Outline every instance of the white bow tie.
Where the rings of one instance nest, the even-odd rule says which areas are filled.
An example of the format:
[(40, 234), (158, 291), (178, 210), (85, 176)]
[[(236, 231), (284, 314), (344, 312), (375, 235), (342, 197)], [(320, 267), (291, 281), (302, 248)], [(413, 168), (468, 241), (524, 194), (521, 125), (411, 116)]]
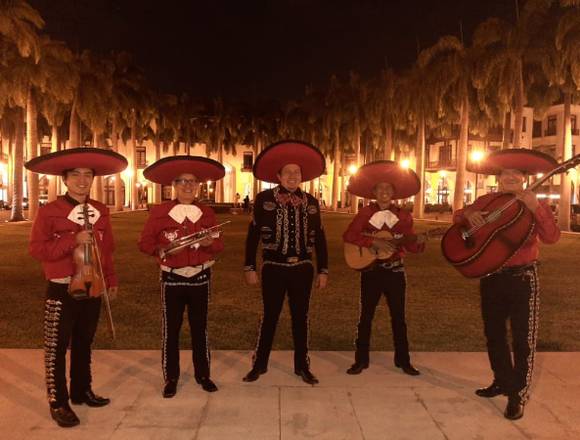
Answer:
[(396, 214), (391, 211), (387, 209), (387, 210), (378, 211), (373, 214), (369, 221), (371, 225), (380, 230), (386, 224), (390, 230), (399, 220)]
[[(83, 210), (84, 204), (79, 204), (74, 207), (68, 214), (67, 218), (71, 221), (82, 226), (84, 225), (84, 217)], [(88, 219), (90, 224), (93, 225), (97, 222), (101, 215), (98, 209), (97, 209), (89, 203), (87, 204), (89, 215)]]
[(197, 206), (193, 205), (182, 204), (178, 204), (172, 208), (169, 213), (170, 217), (180, 224), (184, 222), (187, 217), (192, 223), (196, 223), (202, 215), (201, 210)]

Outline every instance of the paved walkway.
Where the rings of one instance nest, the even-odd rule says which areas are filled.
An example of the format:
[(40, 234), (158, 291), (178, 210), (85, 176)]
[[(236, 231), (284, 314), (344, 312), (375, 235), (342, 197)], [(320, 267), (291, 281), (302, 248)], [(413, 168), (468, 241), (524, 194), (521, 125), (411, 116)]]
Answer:
[(75, 407), (82, 425), (69, 429), (58, 428), (50, 418), (44, 395), (42, 352), (37, 350), (2, 349), (0, 353), (0, 436), (3, 440), (22, 439), (220, 439), (327, 439), (331, 440), (348, 439), (428, 439), (479, 439), (580, 439), (580, 353), (542, 353), (538, 355), (532, 399), (528, 405), (523, 419), (512, 423), (502, 417), (506, 397), (483, 399), (472, 394), (474, 389), (490, 382), (486, 355), (482, 353), (415, 353), (413, 362), (424, 373), (418, 377), (407, 376), (391, 366), (391, 353), (373, 353), (371, 367), (359, 376), (348, 376), (344, 372), (351, 362), (352, 352), (313, 352), (311, 358), (312, 368), (322, 382), (313, 388), (300, 381), (292, 372), (290, 352), (274, 352), (268, 373), (252, 384), (242, 383), (241, 378), (249, 368), (250, 353), (235, 351), (217, 351), (213, 353), (212, 364), (213, 377), (220, 389), (217, 393), (206, 394), (194, 383), (189, 351), (181, 352), (182, 378), (175, 399), (161, 398), (161, 376), (158, 351), (94, 351), (94, 390), (112, 398), (112, 404), (103, 408)]

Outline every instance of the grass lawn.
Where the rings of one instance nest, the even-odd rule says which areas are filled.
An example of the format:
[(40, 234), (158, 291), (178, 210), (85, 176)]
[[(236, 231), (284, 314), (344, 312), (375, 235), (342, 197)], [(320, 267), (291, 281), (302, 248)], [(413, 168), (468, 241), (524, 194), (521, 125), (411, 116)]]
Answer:
[[(485, 349), (479, 307), (478, 282), (465, 279), (442, 259), (438, 241), (429, 242), (426, 254), (408, 256), (406, 260), (408, 284), (407, 316), (411, 349), (417, 351), (481, 351)], [(160, 299), (157, 267), (153, 259), (139, 253), (136, 243), (147, 214), (143, 212), (114, 214), (113, 225), (117, 247), (115, 258), (120, 281), (120, 296), (112, 307), (118, 335), (115, 343), (109, 341), (103, 314), (95, 346), (99, 348), (156, 349), (160, 347)], [(43, 299), (46, 286), (39, 263), (27, 255), (27, 242), (31, 225), (27, 223), (11, 224), (0, 224), (0, 348), (38, 348), (42, 346)], [(219, 220), (232, 219), (225, 233), (226, 249), (214, 267), (209, 322), (209, 334), (212, 349), (254, 349), (261, 312), (260, 289), (247, 287), (243, 282), (243, 252), (248, 216), (223, 216)], [(580, 235), (564, 235), (557, 245), (542, 247), (541, 281), (542, 297), (539, 349), (549, 351), (580, 351), (580, 291)], [(347, 268), (343, 260), (341, 236), (352, 216), (342, 214), (324, 214), (324, 220), (329, 244), (330, 264), (329, 289), (313, 291), (310, 316), (310, 348), (317, 350), (351, 350), (359, 311), (359, 274)], [(382, 300), (375, 317), (372, 341), (374, 350), (392, 350), (389, 314)], [(292, 347), (289, 313), (285, 306), (275, 341), (275, 349), (288, 349)], [(190, 347), (186, 323), (181, 341), (184, 348)], [(418, 221), (417, 230), (434, 226)]]

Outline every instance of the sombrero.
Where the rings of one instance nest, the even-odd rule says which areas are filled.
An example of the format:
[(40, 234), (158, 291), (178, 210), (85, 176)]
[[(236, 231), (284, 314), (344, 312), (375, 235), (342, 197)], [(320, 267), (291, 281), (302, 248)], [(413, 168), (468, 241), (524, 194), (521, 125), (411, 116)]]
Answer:
[(113, 151), (105, 149), (89, 147), (81, 147), (63, 150), (36, 157), (25, 163), (25, 167), (29, 170), (40, 174), (57, 175), (62, 175), (64, 171), (77, 168), (88, 168), (93, 170), (95, 176), (101, 176), (119, 173), (127, 167), (128, 163), (125, 157)]
[(411, 196), (420, 191), (420, 181), (417, 175), (413, 170), (401, 167), (398, 163), (388, 160), (377, 161), (361, 166), (356, 173), (350, 178), (347, 190), (351, 193), (357, 196), (370, 199), (374, 199), (373, 189), (377, 184), (385, 182), (391, 184), (394, 189), (393, 199), (403, 199)]
[(277, 175), (284, 166), (290, 164), (296, 164), (301, 167), (302, 181), (305, 182), (317, 178), (325, 171), (325, 159), (319, 149), (312, 145), (301, 141), (287, 140), (283, 140), (270, 145), (263, 150), (257, 157), (253, 169), (253, 173), (256, 178), (260, 180), (272, 183), (280, 183)]
[(524, 148), (513, 148), (496, 151), (490, 154), (483, 160), (479, 162), (468, 161), (467, 170), (475, 173), (493, 175), (499, 175), (503, 169), (515, 169), (520, 171), (525, 174), (531, 174), (544, 173), (548, 172), (557, 166), (558, 162), (551, 156), (541, 152)]
[(223, 165), (216, 161), (205, 157), (197, 156), (171, 156), (159, 160), (149, 166), (142, 171), (145, 178), (155, 183), (166, 185), (171, 185), (178, 176), (185, 173), (195, 175), (198, 181), (217, 181), (225, 176), (225, 169)]

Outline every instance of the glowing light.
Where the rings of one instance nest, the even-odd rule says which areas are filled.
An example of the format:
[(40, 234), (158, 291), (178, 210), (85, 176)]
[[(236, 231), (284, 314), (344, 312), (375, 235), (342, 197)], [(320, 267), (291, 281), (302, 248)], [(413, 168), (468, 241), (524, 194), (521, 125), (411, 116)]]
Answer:
[(542, 178), (544, 174), (542, 173), (537, 173), (536, 176), (538, 178)]
[(444, 170), (440, 170), (438, 173), (441, 178), (445, 178), (447, 176), (447, 172)]
[(211, 186), (211, 181), (209, 180), (206, 182), (209, 188), (210, 184)]
[(400, 162), (400, 166), (404, 169), (408, 169), (410, 165), (410, 161), (408, 159), (404, 159)]
[(464, 193), (469, 194), (471, 194), (473, 192), (472, 189), (466, 189), (465, 188)]
[(353, 175), (358, 171), (358, 167), (356, 165), (352, 164), (348, 167), (348, 171), (350, 175)]
[(136, 186), (139, 188), (142, 186), (141, 182), (137, 182)]
[(0, 176), (8, 174), (7, 173), (7, 164), (3, 162), (0, 162)]
[(474, 151), (472, 151), (470, 157), (472, 162), (477, 162), (481, 161), (484, 157), (484, 153), (482, 151), (476, 150)]
[(134, 173), (132, 169), (130, 168), (128, 168), (124, 170), (122, 174), (123, 174), (124, 177), (129, 179), (133, 177)]

